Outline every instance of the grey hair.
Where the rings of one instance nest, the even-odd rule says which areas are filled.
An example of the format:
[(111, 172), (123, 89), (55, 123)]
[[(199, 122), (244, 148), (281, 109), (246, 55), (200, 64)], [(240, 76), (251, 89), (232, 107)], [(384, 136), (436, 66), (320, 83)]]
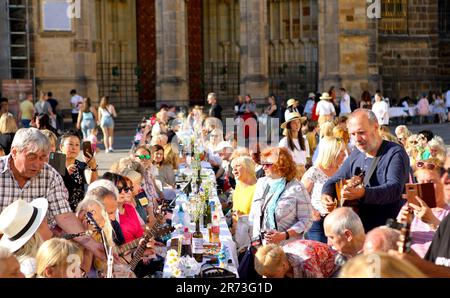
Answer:
[(131, 157), (125, 157), (121, 159), (116, 163), (111, 166), (111, 172), (118, 174), (123, 176), (125, 172), (130, 171), (130, 170), (135, 171), (139, 173), (144, 177), (145, 173), (145, 170), (142, 164)]
[(8, 258), (12, 256), (12, 253), (8, 248), (0, 246), (0, 260), (3, 260)]
[(325, 220), (324, 225), (329, 224), (335, 234), (340, 235), (344, 234), (345, 230), (349, 230), (355, 235), (364, 235), (365, 231), (362, 222), (360, 218), (351, 208), (347, 207), (342, 207), (335, 210), (326, 217)]
[(357, 115), (361, 113), (365, 115), (367, 117), (370, 124), (378, 124), (378, 120), (375, 114), (372, 110), (361, 108), (359, 108), (350, 114), (348, 121), (349, 119), (349, 121)]
[(112, 181), (104, 179), (100, 179), (95, 181), (88, 186), (87, 193), (92, 193), (103, 198), (108, 195), (114, 196), (116, 200), (117, 199), (119, 195), (118, 189)]
[(46, 136), (36, 128), (22, 128), (17, 131), (15, 135), (12, 143), (10, 148), (16, 148), (18, 152), (23, 152), (21, 151), (27, 150), (32, 153), (35, 153), (41, 150), (45, 152), (50, 152), (50, 142), (47, 136)]
[(208, 99), (211, 98), (217, 98), (215, 93), (214, 92), (210, 92), (212, 93), (209, 93), (207, 97)]

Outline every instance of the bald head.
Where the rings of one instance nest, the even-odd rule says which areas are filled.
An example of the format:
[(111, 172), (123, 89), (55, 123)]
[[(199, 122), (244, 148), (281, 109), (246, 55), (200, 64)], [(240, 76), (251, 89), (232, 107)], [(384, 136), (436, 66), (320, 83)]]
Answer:
[(364, 253), (368, 254), (376, 252), (386, 252), (386, 253), (390, 250), (397, 250), (397, 242), (399, 239), (400, 233), (399, 231), (385, 226), (381, 226), (374, 229), (367, 233), (364, 245)]
[(370, 125), (377, 125), (378, 127), (378, 121), (376, 116), (373, 112), (372, 110), (367, 109), (359, 108), (350, 114), (348, 121), (350, 121), (353, 119), (357, 121), (368, 121)]
[(328, 244), (332, 246), (337, 251), (348, 257), (352, 257), (358, 254), (362, 250), (365, 236), (363, 225), (359, 216), (350, 208), (342, 207), (335, 210), (326, 217), (324, 223), (324, 230), (325, 234), (328, 239)]

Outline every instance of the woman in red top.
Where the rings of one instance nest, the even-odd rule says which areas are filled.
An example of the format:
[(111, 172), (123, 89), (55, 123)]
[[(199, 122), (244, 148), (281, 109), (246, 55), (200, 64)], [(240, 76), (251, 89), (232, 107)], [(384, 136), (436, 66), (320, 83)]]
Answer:
[(130, 242), (143, 236), (144, 231), (142, 227), (135, 208), (132, 204), (134, 200), (132, 193), (132, 187), (122, 175), (114, 174), (109, 172), (104, 174), (103, 178), (114, 182), (119, 192), (119, 196), (117, 200), (118, 205), (119, 221), (126, 243)]

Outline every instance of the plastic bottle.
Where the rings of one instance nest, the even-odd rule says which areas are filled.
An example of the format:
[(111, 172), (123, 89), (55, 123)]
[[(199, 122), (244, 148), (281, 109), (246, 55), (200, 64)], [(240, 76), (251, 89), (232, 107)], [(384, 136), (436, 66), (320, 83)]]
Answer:
[(211, 233), (212, 237), (210, 242), (213, 243), (220, 243), (220, 222), (216, 214), (213, 218), (212, 222)]

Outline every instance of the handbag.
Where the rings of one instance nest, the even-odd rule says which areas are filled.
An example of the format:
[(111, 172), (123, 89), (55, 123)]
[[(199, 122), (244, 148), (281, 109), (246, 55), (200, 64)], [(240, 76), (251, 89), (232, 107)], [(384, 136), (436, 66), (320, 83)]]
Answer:
[(203, 264), (200, 273), (195, 277), (198, 278), (237, 278), (236, 274), (224, 268), (213, 266), (215, 265), (207, 264)]

